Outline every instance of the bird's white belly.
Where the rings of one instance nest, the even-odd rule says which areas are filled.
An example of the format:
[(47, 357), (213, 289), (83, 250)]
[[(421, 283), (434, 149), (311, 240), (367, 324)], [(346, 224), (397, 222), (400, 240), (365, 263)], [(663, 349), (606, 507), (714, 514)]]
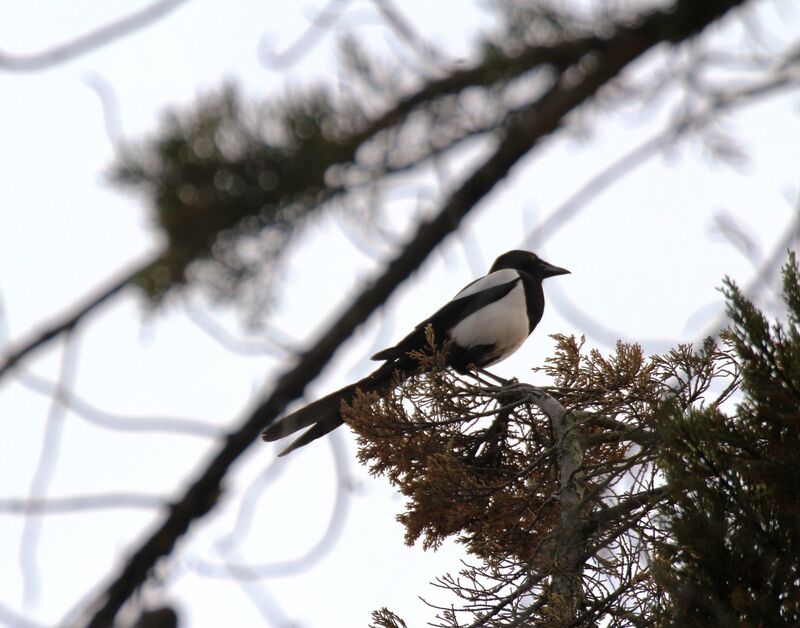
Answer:
[(480, 345), (495, 345), (494, 357), (487, 365), (501, 361), (518, 349), (530, 333), (524, 289), (521, 281), (507, 294), (501, 299), (482, 308), (463, 319), (449, 331), (450, 337), (461, 347), (468, 348)]

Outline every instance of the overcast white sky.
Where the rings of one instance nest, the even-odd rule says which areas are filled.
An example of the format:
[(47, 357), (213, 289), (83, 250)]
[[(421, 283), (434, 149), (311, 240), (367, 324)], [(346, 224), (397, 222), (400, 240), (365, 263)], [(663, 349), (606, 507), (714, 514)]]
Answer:
[[(153, 131), (166, 107), (191, 104), (229, 79), (254, 99), (316, 79), (337, 80), (335, 49), (330, 36), (292, 68), (277, 73), (259, 62), (259, 49), (283, 49), (304, 31), (318, 7), (311, 3), (192, 0), (154, 25), (53, 69), (26, 73), (0, 72), (0, 300), (0, 344), (24, 334), (157, 246), (141, 199), (112, 189), (104, 176), (115, 155), (93, 84), (106, 83), (116, 95), (123, 139), (135, 140)], [(715, 163), (696, 141), (683, 144), (664, 158), (656, 158), (595, 200), (581, 214), (536, 249), (548, 260), (574, 272), (546, 283), (549, 302), (543, 322), (519, 353), (496, 368), (498, 373), (543, 384), (530, 370), (550, 354), (550, 333), (587, 333), (595, 347), (621, 336), (657, 352), (678, 341), (692, 341), (709, 328), (722, 307), (718, 287), (726, 273), (746, 284), (754, 274), (753, 263), (714, 232), (715, 216), (728, 211), (762, 255), (768, 255), (794, 217), (800, 149), (796, 92), (726, 116), (726, 125), (748, 150), (749, 160), (736, 170)], [(356, 464), (353, 438), (344, 429), (272, 467), (275, 449), (258, 443), (230, 478), (224, 506), (200, 523), (161, 572), (164, 586), (146, 594), (177, 603), (184, 626), (259, 625), (328, 627), (366, 625), (371, 610), (387, 605), (416, 627), (434, 615), (416, 596), (446, 603), (447, 597), (427, 584), (441, 573), (458, 570), (461, 551), (449, 546), (436, 553), (403, 546), (403, 529), (394, 520), (403, 503), (383, 479), (372, 478)], [(129, 417), (193, 417), (221, 427), (232, 425), (291, 358), (256, 354), (246, 357), (228, 352), (188, 319), (183, 303), (175, 299), (158, 312), (148, 312), (134, 293), (126, 293), (94, 314), (73, 339), (74, 369), (70, 387), (94, 406)], [(357, 334), (308, 392), (318, 395), (367, 372), (370, 352), (394, 340), (487, 268), (497, 253), (524, 245), (526, 234), (596, 172), (658, 129), (665, 116), (621, 109), (610, 115), (589, 115), (585, 135), (553, 141), (526, 159), (415, 277), (398, 291), (384, 316), (376, 317)], [(51, 401), (9, 378), (0, 383), (0, 499), (28, 496), (43, 450), (52, 467), (46, 495), (65, 496), (122, 491), (176, 495), (214, 447), (210, 438), (99, 429), (72, 412), (50, 418), (57, 427), (46, 431)], [(58, 623), (93, 589), (160, 514), (152, 509), (118, 509), (26, 519), (0, 511), (0, 624), (11, 619), (3, 608), (44, 624)], [(271, 323), (302, 347), (390, 255), (392, 246), (375, 242), (376, 257), (366, 256), (345, 234), (346, 220), (328, 212), (299, 239), (280, 286), (281, 304)], [(333, 451), (340, 447), (350, 499), (334, 545), (308, 569), (242, 584), (196, 573), (201, 560), (219, 563), (227, 535), (235, 528), (242, 494), (268, 467), (280, 475), (258, 499), (249, 531), (227, 557), (256, 564), (279, 563), (302, 555), (324, 535), (337, 494)], [(142, 2), (7, 2), (0, 3), (0, 52), (20, 54), (46, 49), (139, 7)], [(469, 4), (406, 1), (402, 10), (423, 34), (455, 59), (468, 58), (475, 34), (492, 26), (490, 15)], [(386, 218), (402, 236), (416, 214), (434, 208), (438, 195), (432, 177), (396, 194)], [(380, 24), (369, 2), (352, 2), (343, 21), (384, 54), (409, 54)], [(779, 13), (767, 6), (758, 17), (779, 37), (790, 38), (800, 19), (786, 1)], [(59, 375), (62, 342), (25, 362), (24, 370), (52, 381)], [(238, 313), (193, 299), (196, 307), (242, 336)], [(472, 155), (442, 163), (446, 181), (457, 182), (477, 147)], [(607, 333), (570, 313), (573, 306), (607, 328)], [(740, 33), (733, 25), (724, 36), (733, 48), (740, 45)]]

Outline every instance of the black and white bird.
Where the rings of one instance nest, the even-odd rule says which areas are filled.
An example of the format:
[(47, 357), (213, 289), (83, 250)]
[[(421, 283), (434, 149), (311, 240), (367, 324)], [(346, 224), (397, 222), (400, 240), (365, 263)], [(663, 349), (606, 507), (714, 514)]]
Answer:
[(374, 355), (372, 359), (385, 361), (378, 369), (364, 378), (303, 407), (269, 426), (262, 434), (264, 441), (275, 441), (309, 426), (313, 426), (278, 455), (284, 455), (328, 433), (343, 423), (340, 410), (341, 401), (351, 402), (357, 389), (385, 393), (392, 387), (396, 374), (407, 378), (417, 370), (419, 364), (408, 353), (426, 347), (425, 329), (431, 324), (436, 343), (451, 342), (445, 358), (448, 366), (460, 373), (467, 373), (471, 367), (482, 368), (500, 362), (516, 351), (541, 320), (544, 308), (542, 282), (545, 278), (570, 273), (565, 269), (549, 264), (530, 251), (512, 250), (498, 257), (486, 275), (468, 284), (440, 309), (419, 324), (400, 342)]

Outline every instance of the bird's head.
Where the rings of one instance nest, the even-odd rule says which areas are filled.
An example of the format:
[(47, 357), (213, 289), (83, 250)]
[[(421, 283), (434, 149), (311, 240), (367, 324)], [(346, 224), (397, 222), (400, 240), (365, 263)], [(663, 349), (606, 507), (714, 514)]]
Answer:
[(546, 262), (533, 253), (528, 251), (520, 250), (511, 250), (499, 256), (491, 267), (490, 272), (508, 268), (526, 272), (542, 280), (548, 277), (571, 273), (570, 271), (560, 267), (555, 266)]

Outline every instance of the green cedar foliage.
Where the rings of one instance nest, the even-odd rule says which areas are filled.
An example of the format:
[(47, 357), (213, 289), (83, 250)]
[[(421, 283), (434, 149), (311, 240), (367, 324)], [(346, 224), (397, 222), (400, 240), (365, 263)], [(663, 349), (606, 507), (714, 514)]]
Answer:
[(736, 354), (741, 376), (741, 400), (730, 414), (717, 407), (697, 408), (674, 414), (664, 425), (661, 465), (669, 485), (671, 498), (664, 507), (668, 534), (662, 544), (657, 574), (671, 601), (661, 614), (661, 626), (800, 626), (800, 386), (800, 277), (793, 253), (783, 270), (783, 295), (789, 313), (786, 322), (771, 324), (730, 279), (724, 289), (733, 326), (724, 338)]

